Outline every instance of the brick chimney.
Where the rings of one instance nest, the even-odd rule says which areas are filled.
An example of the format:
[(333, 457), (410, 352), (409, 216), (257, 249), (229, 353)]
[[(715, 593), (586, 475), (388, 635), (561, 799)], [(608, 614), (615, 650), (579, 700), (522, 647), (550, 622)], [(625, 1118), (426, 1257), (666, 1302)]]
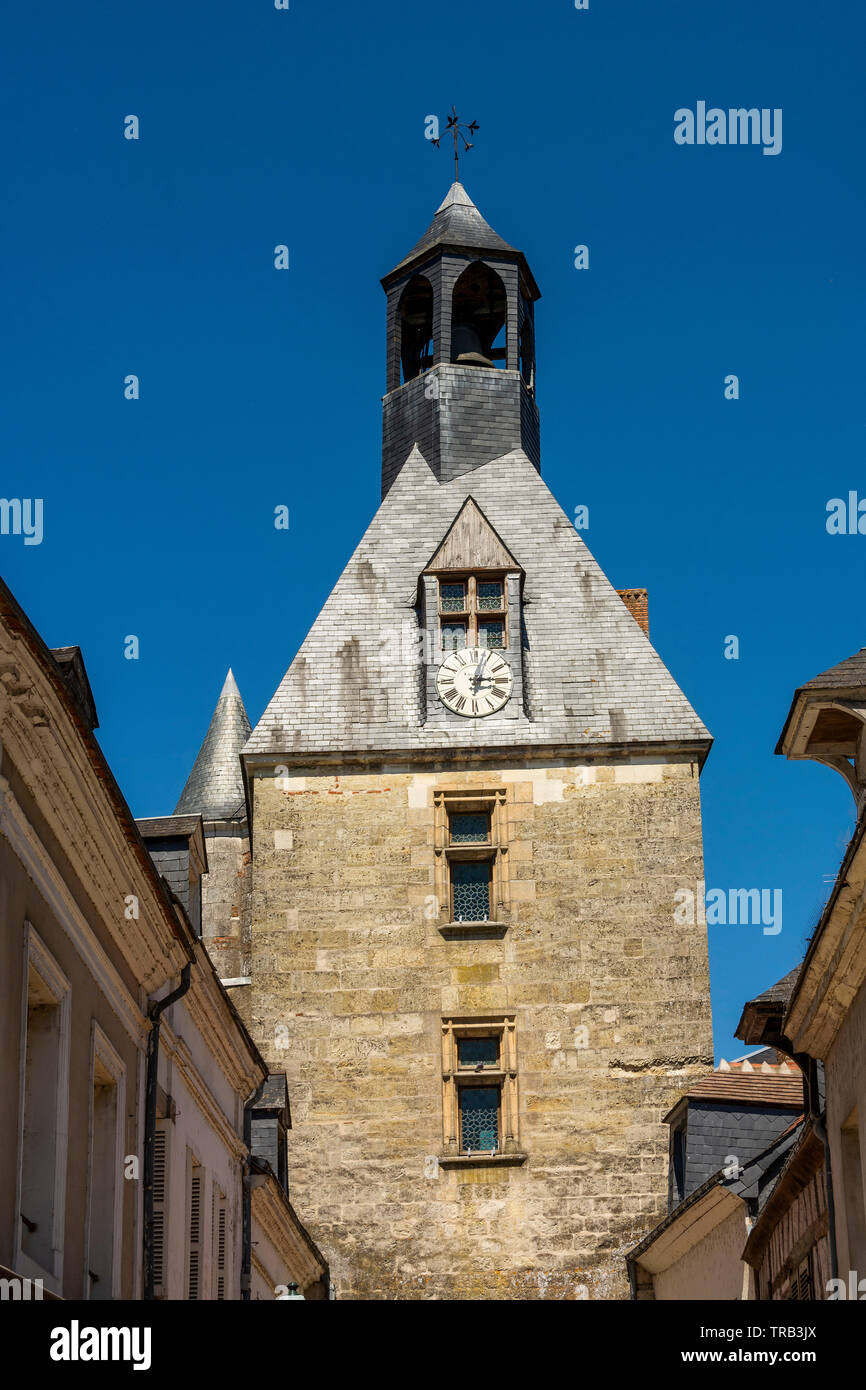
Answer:
[(648, 604), (648, 590), (641, 588), (617, 590), (626, 607), (645, 634), (649, 637)]

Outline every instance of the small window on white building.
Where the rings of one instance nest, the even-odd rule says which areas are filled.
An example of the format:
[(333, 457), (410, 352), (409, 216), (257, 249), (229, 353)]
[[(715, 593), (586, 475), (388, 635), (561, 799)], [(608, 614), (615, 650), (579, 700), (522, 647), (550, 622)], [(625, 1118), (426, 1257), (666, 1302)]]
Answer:
[(26, 950), (25, 994), (22, 1003), (22, 1047), (24, 1058), (24, 1084), (21, 1098), (18, 1182), (19, 1202), (18, 1258), (22, 1274), (47, 1277), (49, 1288), (59, 1293), (62, 1270), (65, 1202), (68, 1096), (70, 986), (56, 962), (28, 923), (25, 930)]
[(119, 1283), (122, 1228), (122, 1185), (124, 1094), (124, 1070), (122, 1062), (99, 1027), (94, 1023), (92, 1037), (90, 1135), (89, 1150), (87, 1268), (85, 1282), (85, 1297), (97, 1300), (109, 1300), (120, 1295)]

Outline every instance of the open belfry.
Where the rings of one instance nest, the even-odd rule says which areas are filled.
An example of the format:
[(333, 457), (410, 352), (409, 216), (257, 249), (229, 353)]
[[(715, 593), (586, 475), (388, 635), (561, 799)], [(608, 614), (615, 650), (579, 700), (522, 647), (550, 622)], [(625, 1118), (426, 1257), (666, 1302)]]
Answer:
[(660, 1122), (693, 1077), (713, 1068), (706, 928), (675, 921), (676, 894), (703, 881), (699, 775), (712, 739), (648, 640), (645, 591), (614, 589), (541, 477), (535, 358), (536, 284), (525, 257), (489, 227), (459, 181), (454, 183), (421, 240), (384, 279), (387, 321), (381, 504), (253, 732), (231, 678), (177, 811), (203, 815), (210, 872), (204, 883), (203, 929), (213, 957), (266, 1062), (287, 1074), (292, 1109), (289, 1157), (292, 1202), (328, 1259), (338, 1299), (595, 1299), (628, 1297), (622, 1254), (662, 1217), (667, 1196), (667, 1128)]

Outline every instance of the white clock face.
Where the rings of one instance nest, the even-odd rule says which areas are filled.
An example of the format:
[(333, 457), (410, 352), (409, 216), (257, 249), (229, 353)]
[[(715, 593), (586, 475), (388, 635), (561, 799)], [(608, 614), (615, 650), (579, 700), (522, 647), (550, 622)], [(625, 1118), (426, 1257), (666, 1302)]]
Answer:
[(437, 676), (437, 688), (440, 699), (453, 712), (469, 717), (484, 717), (502, 709), (512, 693), (513, 679), (511, 668), (498, 651), (484, 648), (463, 648), (449, 654), (440, 667)]

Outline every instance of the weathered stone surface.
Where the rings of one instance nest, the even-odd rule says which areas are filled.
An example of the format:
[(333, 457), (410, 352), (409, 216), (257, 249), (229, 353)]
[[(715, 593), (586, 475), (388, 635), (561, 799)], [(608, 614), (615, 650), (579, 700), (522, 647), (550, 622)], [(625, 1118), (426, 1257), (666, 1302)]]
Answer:
[[(278, 777), (256, 775), (253, 792), (257, 847), (253, 871), (252, 987), (239, 1001), (266, 1059), (287, 1071), (293, 1111), (290, 1158), (293, 1200), (329, 1260), (340, 1298), (543, 1298), (626, 1297), (622, 1251), (652, 1227), (664, 1208), (667, 1188), (667, 1132), (660, 1119), (682, 1090), (684, 1079), (712, 1064), (705, 929), (674, 924), (674, 893), (702, 878), (697, 768), (673, 757), (661, 764), (614, 762), (575, 767), (527, 764), (415, 774), (410, 770), (335, 776), (304, 768), (290, 791)], [(520, 1167), (438, 1168), (428, 1162), (443, 1149), (442, 1015), (507, 1012), (517, 1017)], [(511, 904), (507, 928), (500, 939), (447, 939), (434, 910), (433, 788), (490, 788), (507, 787)], [(292, 849), (272, 848), (289, 831)]]

